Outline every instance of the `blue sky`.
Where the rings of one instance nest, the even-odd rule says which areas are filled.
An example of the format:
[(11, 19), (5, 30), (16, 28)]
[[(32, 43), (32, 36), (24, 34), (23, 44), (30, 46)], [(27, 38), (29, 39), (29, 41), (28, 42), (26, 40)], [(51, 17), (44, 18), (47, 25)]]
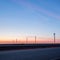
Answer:
[(14, 36), (16, 38), (18, 36), (34, 36), (37, 35), (35, 36), (48, 37), (52, 37), (54, 32), (56, 33), (58, 39), (60, 36), (60, 0), (0, 0), (0, 37), (9, 37)]

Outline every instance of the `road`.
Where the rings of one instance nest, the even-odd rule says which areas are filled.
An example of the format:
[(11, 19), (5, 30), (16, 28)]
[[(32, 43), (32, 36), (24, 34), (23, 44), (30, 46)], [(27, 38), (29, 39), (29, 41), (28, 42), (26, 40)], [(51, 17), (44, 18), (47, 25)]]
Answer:
[(0, 60), (54, 60), (60, 57), (60, 47), (55, 47), (57, 48), (49, 48), (37, 49), (23, 50), (19, 50), (5, 51), (0, 51)]

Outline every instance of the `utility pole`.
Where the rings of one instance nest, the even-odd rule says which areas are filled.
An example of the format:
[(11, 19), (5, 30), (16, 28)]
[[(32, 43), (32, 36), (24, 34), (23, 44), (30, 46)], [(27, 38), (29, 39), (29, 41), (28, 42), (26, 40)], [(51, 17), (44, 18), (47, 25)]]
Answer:
[(54, 45), (55, 43), (55, 33), (53, 33), (54, 37)]
[(36, 43), (36, 35), (35, 37), (35, 45)]
[(16, 45), (17, 43), (17, 38), (16, 40)]
[(28, 42), (28, 37), (26, 37), (26, 45)]

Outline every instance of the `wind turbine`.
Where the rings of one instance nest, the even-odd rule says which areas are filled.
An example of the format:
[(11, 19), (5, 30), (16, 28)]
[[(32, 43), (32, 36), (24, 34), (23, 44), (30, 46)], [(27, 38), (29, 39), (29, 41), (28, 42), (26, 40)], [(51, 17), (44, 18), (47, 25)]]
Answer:
[(55, 33), (53, 33), (54, 37), (54, 45), (55, 43)]
[(36, 43), (36, 35), (35, 37), (35, 45)]
[(28, 42), (28, 37), (26, 37), (26, 45)]

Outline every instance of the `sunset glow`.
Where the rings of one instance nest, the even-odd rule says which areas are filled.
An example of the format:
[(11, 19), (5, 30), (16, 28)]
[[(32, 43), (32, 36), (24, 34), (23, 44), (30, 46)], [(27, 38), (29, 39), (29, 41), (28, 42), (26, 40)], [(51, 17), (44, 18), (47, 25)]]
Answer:
[[(49, 1), (45, 0), (2, 0), (4, 1), (0, 0), (0, 44), (27, 44), (34, 43), (35, 43), (35, 36), (37, 37), (36, 39), (36, 43), (54, 43), (54, 38), (53, 33), (56, 33), (56, 43), (60, 43), (60, 3), (59, 3), (60, 1), (58, 0), (47, 0)], [(26, 42), (26, 38), (28, 38), (28, 39), (27, 43)], [(17, 38), (17, 43), (16, 41)]]

